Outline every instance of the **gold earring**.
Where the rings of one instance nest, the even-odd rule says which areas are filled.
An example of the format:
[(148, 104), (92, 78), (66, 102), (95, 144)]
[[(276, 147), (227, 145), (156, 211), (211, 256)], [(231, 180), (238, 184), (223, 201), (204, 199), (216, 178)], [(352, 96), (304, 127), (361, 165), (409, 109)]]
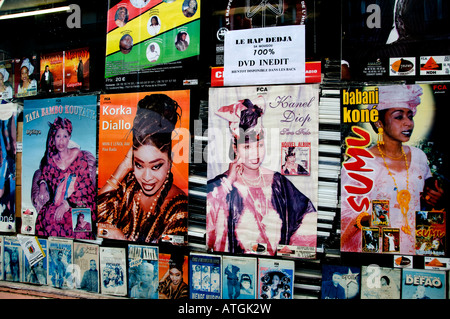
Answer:
[(378, 129), (378, 133), (377, 136), (378, 134), (377, 143), (379, 145), (384, 145), (383, 132), (383, 128), (379, 127)]

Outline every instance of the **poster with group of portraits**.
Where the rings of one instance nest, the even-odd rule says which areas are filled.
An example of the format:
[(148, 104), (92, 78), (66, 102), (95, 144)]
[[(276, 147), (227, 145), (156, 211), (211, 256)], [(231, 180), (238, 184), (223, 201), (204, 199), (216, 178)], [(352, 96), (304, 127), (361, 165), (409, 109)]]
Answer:
[(105, 87), (111, 90), (119, 90), (137, 88), (159, 88), (176, 85), (190, 79), (185, 77), (189, 72), (187, 71), (197, 59), (200, 52), (200, 0), (159, 0), (133, 1), (129, 0), (115, 1), (110, 0), (108, 8), (106, 46)]
[(33, 100), (28, 99), (24, 101), (23, 119), (22, 186), (22, 220), (21, 233), (42, 236), (53, 236), (83, 239), (95, 239), (93, 228), (96, 221), (96, 188), (97, 178), (96, 174), (97, 120), (97, 96), (93, 95)]
[(100, 96), (99, 120), (98, 181), (98, 237), (126, 240), (142, 243), (155, 243), (166, 242), (183, 245), (187, 240), (187, 227), (188, 215), (187, 204), (190, 142), (189, 127), (190, 94), (188, 90), (174, 91), (106, 94)]
[(449, 189), (449, 154), (445, 139), (445, 121), (448, 115), (449, 88), (447, 83), (396, 85), (353, 87), (342, 90), (341, 108), (342, 152), (341, 187), (341, 252), (361, 252), (381, 254), (396, 254), (444, 257), (448, 246), (446, 216), (449, 205), (447, 193)]
[(219, 252), (273, 255), (306, 258), (314, 258), (317, 237), (318, 179), (318, 86), (291, 85), (293, 86), (268, 86), (212, 88), (209, 92), (207, 214), (206, 237), (208, 249)]

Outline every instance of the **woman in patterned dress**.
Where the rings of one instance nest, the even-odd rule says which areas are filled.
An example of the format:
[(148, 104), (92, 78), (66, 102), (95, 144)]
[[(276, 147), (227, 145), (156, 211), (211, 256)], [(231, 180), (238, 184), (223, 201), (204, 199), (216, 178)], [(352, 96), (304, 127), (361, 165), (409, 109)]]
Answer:
[(172, 148), (172, 133), (177, 122), (180, 118), (180, 105), (165, 94), (150, 94), (138, 102), (138, 109), (133, 124), (133, 145), (125, 157), (99, 192), (98, 203), (98, 235), (102, 237), (148, 243), (157, 243), (166, 238), (172, 238), (172, 243), (183, 244), (187, 238), (187, 195), (173, 183), (171, 152)]
[(93, 155), (76, 147), (70, 140), (73, 128), (70, 119), (58, 117), (50, 125), (47, 140), (47, 146), (46, 153), (41, 161), (40, 169), (34, 177), (34, 182), (39, 189), (38, 195), (32, 200), (36, 203), (40, 201), (36, 206), (40, 207), (36, 223), (36, 234), (43, 236), (54, 236), (87, 239), (94, 239), (94, 234), (90, 232), (73, 232), (71, 208), (90, 208), (93, 221), (95, 221), (95, 178), (91, 170)]

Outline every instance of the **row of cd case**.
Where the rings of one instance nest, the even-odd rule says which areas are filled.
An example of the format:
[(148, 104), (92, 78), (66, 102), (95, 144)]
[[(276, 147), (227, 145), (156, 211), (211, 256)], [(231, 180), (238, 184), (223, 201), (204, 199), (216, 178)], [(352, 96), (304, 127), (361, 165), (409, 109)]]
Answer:
[(0, 236), (1, 249), (0, 268), (0, 279), (6, 281), (21, 282), (39, 285), (46, 285), (62, 289), (78, 289), (93, 293), (127, 297), (135, 299), (292, 299), (295, 267), (294, 261), (277, 259), (192, 253), (188, 255), (184, 251), (172, 248), (170, 252), (161, 253), (160, 247), (129, 244), (125, 247), (105, 247), (89, 242), (75, 241), (71, 239), (52, 237), (46, 239), (19, 235), (22, 236)]

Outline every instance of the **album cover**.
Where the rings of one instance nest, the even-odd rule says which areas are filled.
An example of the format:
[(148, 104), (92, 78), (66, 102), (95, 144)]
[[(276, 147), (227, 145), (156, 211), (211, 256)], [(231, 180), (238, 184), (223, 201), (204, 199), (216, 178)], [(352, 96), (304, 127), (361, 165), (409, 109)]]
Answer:
[(389, 201), (385, 200), (372, 200), (372, 212), (371, 219), (372, 217), (371, 224), (374, 226), (389, 226)]
[(3, 267), (3, 275), (2, 279), (6, 281), (10, 281), (17, 282), (21, 281), (21, 278), (23, 263), (22, 249), (19, 241), (16, 236), (3, 236), (3, 251), (2, 255)]
[(39, 68), (39, 62), (37, 56), (29, 56), (18, 59), (14, 59), (14, 87), (15, 97), (19, 98), (23, 97), (34, 96), (38, 94)]
[(48, 237), (48, 252), (47, 263), (48, 261), (47, 270), (48, 268), (47, 284), (53, 287), (67, 289), (75, 288), (74, 282), (73, 269), (73, 239), (60, 238), (56, 237)]
[(128, 244), (128, 297), (136, 299), (158, 299), (158, 282), (159, 267), (158, 256), (159, 247), (155, 246), (145, 246)]
[(322, 299), (360, 299), (361, 267), (347, 266), (323, 264), (322, 267), (322, 273), (321, 296)]
[(13, 98), (14, 94), (14, 87), (15, 83), (14, 78), (15, 78), (14, 67), (14, 60), (10, 59), (11, 60), (6, 60), (0, 61), (0, 83), (2, 83), (0, 91), (0, 101), (9, 101)]
[(314, 85), (293, 85), (287, 86), (237, 87), (211, 88), (209, 94), (207, 189), (207, 217), (206, 237), (208, 249), (220, 252), (272, 255), (281, 254), (297, 258), (314, 258), (317, 238), (318, 174), (318, 87)]
[(101, 271), (100, 280), (101, 278), (100, 290), (102, 294), (123, 296), (127, 296), (127, 266), (126, 249), (118, 247), (100, 247), (100, 273)]
[(401, 251), (400, 247), (401, 243), (400, 238), (401, 238), (400, 229), (396, 228), (394, 228), (384, 227), (383, 229), (382, 227), (381, 238), (382, 244), (381, 251), (387, 253), (398, 253)]
[(184, 250), (178, 249), (173, 248), (169, 250), (165, 249), (163, 253), (160, 249), (159, 258), (159, 284), (158, 289), (159, 295), (159, 299), (189, 299), (189, 259), (187, 254)]
[(47, 239), (42, 238), (38, 238), (37, 240), (39, 244), (39, 248), (42, 252), (42, 257), (36, 262), (32, 264), (31, 263), (26, 254), (26, 252), (23, 248), (23, 260), (24, 264), (22, 281), (24, 282), (42, 285), (47, 285), (48, 270), (47, 272), (48, 263), (47, 259), (48, 253), (48, 248), (47, 250), (48, 243)]
[(362, 230), (362, 252), (367, 252), (374, 253), (379, 252), (380, 246), (379, 248), (380, 242), (380, 229), (377, 227), (363, 227)]
[(416, 211), (416, 251), (417, 255), (434, 256), (446, 256), (446, 231), (447, 227), (446, 220), (446, 212), (442, 210), (443, 211)]
[(258, 299), (293, 299), (294, 294), (295, 266), (295, 262), (291, 260), (272, 259), (258, 258)]
[(89, 74), (90, 66), (90, 56), (89, 47), (76, 49), (68, 50), (64, 52), (64, 92), (74, 92), (84, 90), (89, 90), (90, 86), (90, 78)]
[(76, 279), (76, 288), (90, 292), (96, 293), (100, 293), (99, 284), (99, 251), (100, 247), (96, 244), (80, 242), (74, 242), (74, 268), (77, 274)]
[(96, 154), (97, 136), (97, 96), (87, 95), (24, 101), (23, 122), (22, 181), (22, 220), (21, 233), (42, 236), (52, 236), (85, 239), (95, 239), (95, 233), (93, 228), (96, 221), (96, 194), (97, 172)]
[(258, 284), (257, 263), (257, 258), (232, 256), (224, 255), (222, 259), (222, 274), (223, 282), (222, 299), (257, 299)]
[(416, 269), (403, 269), (402, 274), (402, 290), (401, 299), (446, 299), (447, 287), (447, 279), (445, 271)]
[(39, 84), (40, 86), (38, 91), (39, 93), (48, 94), (60, 93), (64, 92), (64, 72), (65, 66), (64, 55), (64, 51), (59, 51), (45, 54), (41, 54), (40, 59), (40, 77)]
[(189, 257), (189, 269), (190, 299), (222, 299), (222, 256), (218, 255), (203, 254), (191, 253)]
[(189, 118), (190, 104), (190, 90), (179, 91), (144, 92), (132, 93), (110, 94), (100, 95), (98, 181), (98, 236), (103, 238), (125, 240), (142, 243), (168, 243), (184, 245), (187, 241), (189, 156), (190, 152)]
[(361, 299), (400, 299), (401, 274), (401, 270), (394, 268), (380, 267), (376, 265), (361, 266)]

